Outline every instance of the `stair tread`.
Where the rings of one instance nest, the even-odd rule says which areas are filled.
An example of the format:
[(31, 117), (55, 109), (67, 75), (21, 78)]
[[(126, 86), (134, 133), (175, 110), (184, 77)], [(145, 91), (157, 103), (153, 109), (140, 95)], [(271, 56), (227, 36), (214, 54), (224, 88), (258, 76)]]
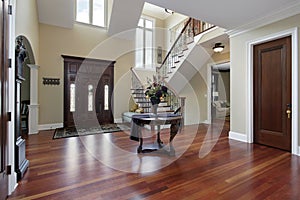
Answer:
[(132, 94), (144, 94), (144, 92), (132, 92)]

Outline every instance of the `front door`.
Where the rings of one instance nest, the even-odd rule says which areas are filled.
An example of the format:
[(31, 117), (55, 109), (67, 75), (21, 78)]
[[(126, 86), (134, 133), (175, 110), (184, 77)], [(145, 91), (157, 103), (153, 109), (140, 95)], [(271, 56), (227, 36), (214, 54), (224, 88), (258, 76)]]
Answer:
[(0, 4), (0, 14), (1, 18), (0, 25), (0, 49), (1, 53), (0, 60), (0, 94), (1, 92), (0, 99), (0, 200), (6, 199), (8, 192), (8, 183), (6, 167), (7, 165), (7, 140), (8, 132), (7, 128), (8, 118), (7, 114), (8, 100), (7, 90), (8, 86), (8, 58), (7, 45), (8, 47), (7, 20), (7, 9), (8, 7), (7, 0), (3, 0)]
[(254, 115), (254, 142), (257, 143), (274, 147), (289, 151), (291, 151), (291, 112), (291, 102), (291, 36), (279, 39), (254, 46)]
[(113, 123), (113, 98), (112, 94), (114, 81), (114, 61), (101, 60), (97, 59), (83, 58), (63, 55), (64, 61), (64, 127), (86, 127), (93, 127), (100, 124)]

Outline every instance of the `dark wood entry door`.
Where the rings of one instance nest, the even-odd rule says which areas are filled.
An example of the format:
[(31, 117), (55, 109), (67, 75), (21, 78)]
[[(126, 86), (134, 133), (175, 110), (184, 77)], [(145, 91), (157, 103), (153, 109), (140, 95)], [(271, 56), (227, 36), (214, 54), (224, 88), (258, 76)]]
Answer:
[(113, 72), (113, 68), (111, 67), (107, 67), (104, 71), (98, 84), (96, 94), (96, 98), (95, 102), (97, 106), (96, 109), (97, 117), (98, 121), (102, 124), (114, 123), (113, 122), (113, 115), (111, 111), (113, 110), (113, 88), (111, 87), (113, 84), (113, 75), (112, 77)]
[(8, 50), (8, 11), (7, 13), (8, 6), (8, 2), (9, 1), (5, 0), (0, 3), (0, 14), (1, 18), (0, 23), (0, 49), (1, 53), (0, 60), (0, 94), (1, 92), (0, 99), (0, 199), (6, 199), (8, 192), (8, 186), (7, 165), (7, 161), (8, 155), (7, 157), (8, 150), (7, 143), (8, 129), (7, 131), (8, 119), (7, 111), (8, 105)]
[(115, 61), (102, 60), (68, 56), (63, 55), (64, 61), (64, 127), (89, 127), (96, 126), (100, 124), (113, 123), (113, 109), (112, 102), (113, 97), (112, 95), (114, 80), (114, 65)]
[(291, 115), (287, 115), (287, 111), (291, 110), (291, 36), (279, 39), (254, 46), (254, 141), (257, 143), (274, 147), (289, 151), (291, 151)]

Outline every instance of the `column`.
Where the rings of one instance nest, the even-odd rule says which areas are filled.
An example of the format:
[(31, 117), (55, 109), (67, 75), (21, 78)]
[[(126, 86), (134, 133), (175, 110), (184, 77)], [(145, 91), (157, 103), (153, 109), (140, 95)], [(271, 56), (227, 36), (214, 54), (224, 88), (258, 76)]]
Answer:
[(30, 68), (30, 105), (28, 106), (29, 112), (28, 130), (28, 134), (37, 134), (38, 132), (38, 116), (39, 112), (38, 95), (38, 72), (39, 66), (37, 65), (31, 64), (26, 65)]

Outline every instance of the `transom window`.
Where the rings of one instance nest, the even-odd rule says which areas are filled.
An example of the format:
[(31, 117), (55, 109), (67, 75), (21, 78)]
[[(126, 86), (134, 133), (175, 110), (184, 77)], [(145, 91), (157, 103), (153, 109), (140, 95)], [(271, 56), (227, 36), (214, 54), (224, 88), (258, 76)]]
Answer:
[(97, 26), (104, 27), (106, 26), (106, 0), (76, 0), (76, 21), (78, 22), (95, 25)]
[(153, 58), (154, 50), (153, 52), (154, 36), (154, 20), (152, 19), (140, 18), (136, 32), (136, 44), (135, 63), (137, 68), (153, 68), (154, 66), (153, 62)]

